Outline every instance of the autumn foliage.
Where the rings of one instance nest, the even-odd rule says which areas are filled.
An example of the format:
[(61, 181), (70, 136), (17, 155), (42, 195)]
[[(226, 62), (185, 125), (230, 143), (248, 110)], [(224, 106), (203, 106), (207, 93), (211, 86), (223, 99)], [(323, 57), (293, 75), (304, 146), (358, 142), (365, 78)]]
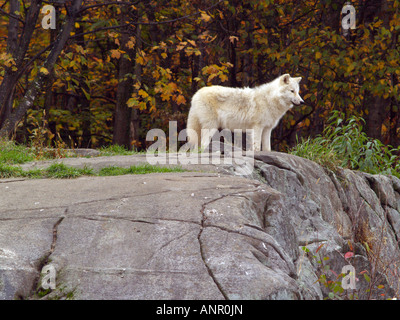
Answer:
[[(38, 127), (46, 127), (46, 144), (51, 145), (60, 140), (73, 147), (97, 147), (113, 143), (141, 149), (146, 147), (146, 131), (159, 127), (168, 133), (168, 121), (178, 121), (178, 130), (185, 128), (192, 95), (203, 86), (217, 84), (225, 86), (256, 86), (269, 81), (284, 73), (302, 77), (301, 91), (305, 104), (289, 111), (272, 134), (272, 146), (273, 150), (285, 150), (296, 143), (296, 136), (313, 136), (322, 132), (332, 110), (339, 110), (348, 116), (357, 115), (366, 119), (365, 131), (368, 135), (396, 148), (400, 143), (399, 93), (400, 61), (399, 33), (400, 29), (400, 0), (366, 0), (352, 1), (356, 14), (356, 28), (343, 35), (341, 11), (345, 1), (318, 0), (314, 1), (260, 0), (238, 1), (211, 0), (201, 1), (172, 0), (144, 1), (59, 1), (55, 6), (57, 14), (57, 26), (55, 30), (41, 28), (42, 13), (38, 14), (33, 33), (23, 57), (16, 57), (17, 47), (23, 39), (32, 3), (43, 6), (42, 1), (2, 0), (0, 6), (0, 129), (15, 114), (35, 81), (40, 78), (40, 89), (32, 104), (27, 107), (15, 129), (2, 134), (13, 134), (19, 142), (29, 142)], [(53, 67), (46, 67), (47, 59), (72, 11), (74, 22), (69, 36)]]

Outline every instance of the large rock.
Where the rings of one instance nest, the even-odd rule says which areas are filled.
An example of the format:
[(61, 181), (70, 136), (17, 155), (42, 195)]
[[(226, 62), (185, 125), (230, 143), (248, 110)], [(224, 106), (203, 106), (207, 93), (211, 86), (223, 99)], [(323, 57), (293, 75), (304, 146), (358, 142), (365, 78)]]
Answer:
[[(273, 152), (255, 153), (255, 170), (246, 177), (233, 175), (238, 173), (236, 166), (212, 165), (202, 166), (211, 173), (197, 172), (100, 177), (84, 177), (73, 180), (26, 180), (22, 179), (0, 180), (0, 299), (33, 298), (112, 299), (321, 299), (325, 297), (347, 298), (354, 293), (358, 299), (392, 298), (399, 291), (400, 180), (391, 176), (372, 175), (346, 170), (330, 174), (313, 162), (291, 155)], [(339, 291), (342, 267), (352, 265), (356, 273), (356, 290)], [(56, 270), (56, 290), (43, 292), (40, 271), (49, 264)], [(143, 161), (143, 156), (116, 157), (125, 166)], [(90, 160), (95, 168), (110, 164), (113, 158), (100, 158), (100, 164)]]
[[(356, 290), (350, 290), (360, 299), (385, 299), (393, 297), (399, 292), (400, 252), (399, 248), (400, 196), (399, 192), (400, 180), (392, 176), (373, 175), (349, 170), (341, 170), (336, 173), (328, 172), (313, 162), (305, 159), (282, 153), (256, 153), (257, 165), (266, 184), (281, 192), (283, 200), (283, 208), (279, 211), (285, 213), (288, 219), (284, 224), (278, 220), (267, 231), (279, 241), (286, 250), (294, 246), (307, 247), (307, 253), (293, 258), (297, 262), (299, 278), (302, 278), (302, 264), (313, 265), (313, 272), (306, 268), (305, 278), (318, 276), (321, 284), (326, 284), (329, 280), (341, 285), (342, 277), (338, 277), (345, 265), (352, 265), (356, 273)], [(298, 241), (286, 240), (282, 228), (285, 224), (293, 226)], [(321, 289), (324, 296), (334, 291), (322, 285)], [(270, 210), (275, 211), (276, 205), (266, 210), (266, 218)], [(279, 213), (276, 217), (282, 218), (285, 214)], [(342, 294), (341, 297), (349, 297), (349, 294)], [(311, 279), (305, 279), (305, 283), (310, 283)]]

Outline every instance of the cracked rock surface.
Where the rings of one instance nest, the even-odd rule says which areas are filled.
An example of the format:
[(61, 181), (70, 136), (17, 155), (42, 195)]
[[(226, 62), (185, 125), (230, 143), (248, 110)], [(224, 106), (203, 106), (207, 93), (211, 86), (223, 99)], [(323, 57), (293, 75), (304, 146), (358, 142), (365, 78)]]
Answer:
[[(323, 284), (317, 281), (324, 272), (318, 259), (328, 261), (332, 274), (340, 274), (343, 266), (352, 264), (357, 273), (368, 273), (382, 289), (371, 288), (362, 275), (357, 274), (357, 290), (359, 298), (386, 298), (396, 296), (399, 290), (400, 180), (393, 177), (371, 175), (344, 170), (339, 173), (328, 173), (315, 163), (295, 156), (273, 152), (255, 154), (255, 170), (250, 177), (235, 176), (228, 168), (197, 172), (130, 175), (111, 177), (83, 177), (72, 180), (43, 179), (39, 180), (0, 180), (0, 299), (48, 299), (52, 298), (97, 299), (322, 299), (329, 293)], [(40, 297), (37, 293), (43, 279), (39, 273), (46, 264), (56, 269), (56, 289)], [(344, 258), (348, 251), (354, 252), (352, 258)], [(128, 156), (122, 160), (128, 163), (133, 156)]]

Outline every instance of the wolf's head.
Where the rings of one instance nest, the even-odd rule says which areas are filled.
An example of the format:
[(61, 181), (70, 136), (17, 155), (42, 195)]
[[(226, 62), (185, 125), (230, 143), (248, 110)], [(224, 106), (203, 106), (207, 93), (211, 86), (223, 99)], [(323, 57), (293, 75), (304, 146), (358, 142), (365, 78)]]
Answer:
[(299, 82), (300, 82), (302, 78), (301, 77), (293, 78), (288, 74), (283, 74), (285, 75), (280, 76), (279, 80), (281, 97), (284, 101), (286, 104), (295, 105), (299, 105), (304, 102), (300, 95), (299, 94)]

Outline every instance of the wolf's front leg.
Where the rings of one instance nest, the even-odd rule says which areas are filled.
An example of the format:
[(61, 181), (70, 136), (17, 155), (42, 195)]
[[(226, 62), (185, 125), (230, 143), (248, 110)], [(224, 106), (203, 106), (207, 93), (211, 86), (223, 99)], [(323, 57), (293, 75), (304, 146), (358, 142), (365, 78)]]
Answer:
[(261, 151), (261, 144), (262, 132), (262, 128), (261, 128), (255, 127), (257, 128), (253, 128), (252, 140), (253, 144), (253, 151)]
[(271, 151), (271, 133), (272, 129), (268, 128), (264, 128), (262, 136), (262, 151)]

